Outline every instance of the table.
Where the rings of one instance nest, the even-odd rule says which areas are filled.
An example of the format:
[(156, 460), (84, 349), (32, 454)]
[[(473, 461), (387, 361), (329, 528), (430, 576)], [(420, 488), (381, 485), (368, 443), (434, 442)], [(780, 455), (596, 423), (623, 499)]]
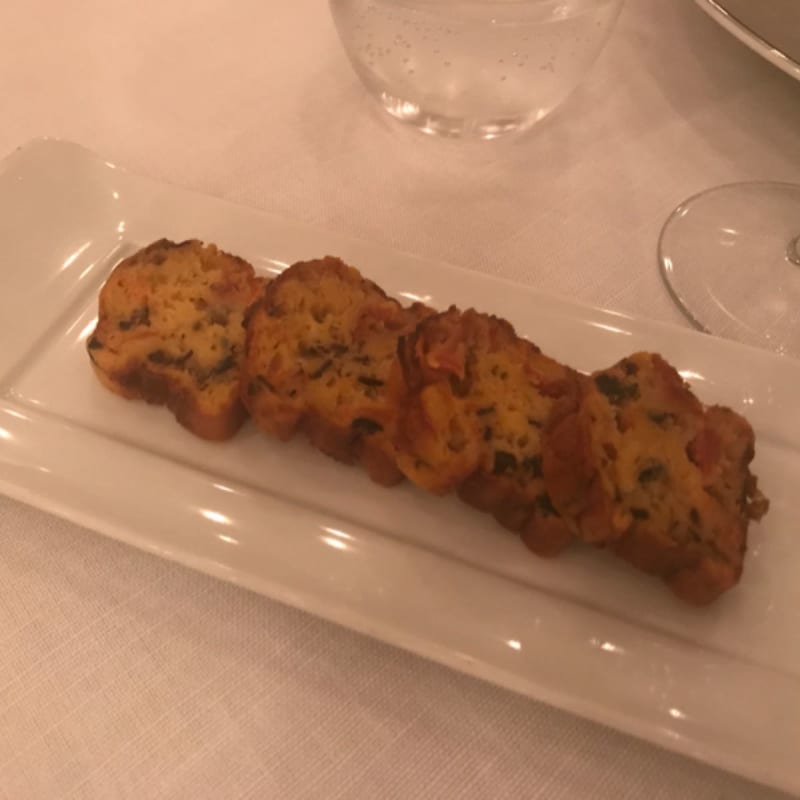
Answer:
[[(397, 130), (375, 114), (341, 51), (325, 3), (198, 0), (194, 3), (13, 0), (0, 5), (1, 153), (42, 134), (78, 141), (133, 171), (283, 216), (541, 287), (579, 300), (684, 325), (655, 268), (655, 242), (664, 217), (686, 196), (718, 183), (752, 179), (800, 180), (800, 86), (732, 40), (688, 0), (629, 0), (597, 68), (564, 108), (525, 140), (470, 149)], [(158, 559), (0, 497), (0, 798), (9, 798), (501, 798), (778, 798), (772, 791), (475, 680), (221, 582)]]

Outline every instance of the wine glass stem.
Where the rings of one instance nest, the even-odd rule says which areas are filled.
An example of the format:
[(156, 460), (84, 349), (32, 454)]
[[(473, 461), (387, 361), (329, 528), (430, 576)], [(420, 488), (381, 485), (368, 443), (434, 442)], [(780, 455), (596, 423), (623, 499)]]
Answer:
[(786, 255), (789, 261), (795, 265), (800, 266), (800, 234), (791, 239), (787, 246)]

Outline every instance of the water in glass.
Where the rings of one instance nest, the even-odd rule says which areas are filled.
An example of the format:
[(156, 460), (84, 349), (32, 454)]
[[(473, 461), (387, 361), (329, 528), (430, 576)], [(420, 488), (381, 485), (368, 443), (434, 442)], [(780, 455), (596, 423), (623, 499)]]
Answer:
[(361, 80), (389, 113), (430, 133), (490, 138), (529, 127), (556, 108), (581, 80), (602, 49), (619, 11), (621, 0), (379, 0), (330, 0), (333, 17), (346, 51)]

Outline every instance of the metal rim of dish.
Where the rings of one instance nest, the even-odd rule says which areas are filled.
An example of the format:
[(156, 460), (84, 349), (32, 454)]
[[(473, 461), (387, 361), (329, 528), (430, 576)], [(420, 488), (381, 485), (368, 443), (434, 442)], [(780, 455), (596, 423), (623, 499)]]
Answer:
[(724, 8), (715, 0), (694, 0), (697, 4), (713, 19), (747, 46), (796, 80), (800, 80), (800, 63), (765, 40)]

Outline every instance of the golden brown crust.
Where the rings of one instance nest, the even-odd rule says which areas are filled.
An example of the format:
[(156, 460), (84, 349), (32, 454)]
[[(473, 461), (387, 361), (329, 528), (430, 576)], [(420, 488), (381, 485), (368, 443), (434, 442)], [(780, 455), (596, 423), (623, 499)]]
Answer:
[(123, 397), (169, 407), (180, 424), (198, 436), (210, 440), (225, 440), (236, 434), (247, 415), (239, 399), (239, 368), (244, 342), (243, 316), (263, 290), (263, 280), (256, 277), (252, 267), (240, 258), (194, 240), (178, 244), (160, 239), (119, 263), (101, 288), (97, 325), (85, 344), (96, 375), (104, 387)]
[(641, 570), (662, 577), (677, 595), (692, 604), (707, 604), (740, 581), (746, 545), (748, 522), (766, 512), (766, 504), (748, 467), (754, 455), (754, 434), (748, 423), (732, 410), (716, 406), (706, 409), (674, 369), (658, 354), (636, 353), (576, 384), (576, 390), (560, 399), (545, 430), (543, 442), (543, 473), (555, 507), (573, 523), (582, 540), (610, 549)]
[(99, 382), (120, 396), (167, 406), (182, 425), (205, 439), (222, 440), (234, 435), (250, 411), (260, 429), (283, 440), (303, 431), (314, 446), (342, 463), (361, 463), (375, 482), (391, 486), (406, 477), (433, 494), (456, 492), (465, 503), (492, 515), (540, 555), (555, 555), (576, 538), (615, 553), (642, 571), (661, 577), (679, 597), (693, 604), (708, 604), (739, 581), (747, 545), (747, 526), (769, 508), (750, 470), (755, 438), (749, 423), (729, 408), (702, 405), (672, 366), (657, 354), (637, 353), (587, 377), (549, 358), (499, 317), (453, 307), (438, 314), (418, 302), (407, 309), (354, 269), (335, 257), (296, 263), (267, 286), (244, 260), (193, 240), (177, 244), (161, 239), (118, 264), (100, 291), (98, 324), (85, 345)]
[(576, 379), (573, 371), (544, 356), (534, 344), (517, 336), (511, 324), (496, 317), (455, 308), (428, 318), (400, 342), (395, 383), (402, 387), (396, 436), (398, 466), (414, 483), (438, 495), (455, 490), (465, 502), (494, 516), (503, 526), (520, 533), (527, 546), (541, 555), (554, 555), (569, 543), (573, 535), (552, 507), (541, 474), (540, 433), (555, 399)]
[(315, 446), (333, 458), (346, 463), (360, 462), (376, 482), (390, 486), (403, 478), (395, 463), (391, 434), (397, 412), (387, 384), (399, 337), (431, 311), (418, 304), (407, 309), (339, 259), (329, 257), (294, 264), (273, 281), (249, 318), (242, 398), (257, 425), (267, 433), (286, 440), (302, 429)]

